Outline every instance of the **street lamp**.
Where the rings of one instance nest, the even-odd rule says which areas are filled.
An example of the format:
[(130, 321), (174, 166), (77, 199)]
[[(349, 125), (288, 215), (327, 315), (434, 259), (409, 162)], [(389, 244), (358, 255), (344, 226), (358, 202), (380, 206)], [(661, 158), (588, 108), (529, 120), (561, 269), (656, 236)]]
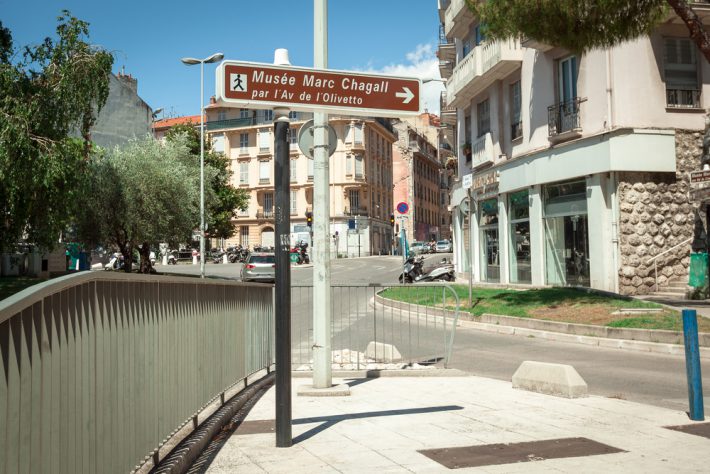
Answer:
[(186, 58), (180, 60), (187, 65), (193, 65), (200, 64), (200, 72), (201, 76), (200, 85), (200, 274), (201, 278), (205, 278), (205, 222), (204, 199), (204, 108), (203, 104), (204, 90), (204, 63), (213, 63), (221, 60), (225, 56), (221, 53), (216, 53), (204, 59)]

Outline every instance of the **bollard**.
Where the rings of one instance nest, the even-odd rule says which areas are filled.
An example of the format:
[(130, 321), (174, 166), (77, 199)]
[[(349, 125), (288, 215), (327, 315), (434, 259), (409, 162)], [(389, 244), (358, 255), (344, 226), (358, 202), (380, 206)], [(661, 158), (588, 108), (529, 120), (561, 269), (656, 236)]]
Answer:
[(697, 319), (696, 310), (683, 309), (682, 311), (686, 367), (688, 387), (689, 405), (689, 411), (690, 419), (696, 421), (703, 421), (704, 417), (703, 396), (702, 389), (701, 368), (699, 354)]

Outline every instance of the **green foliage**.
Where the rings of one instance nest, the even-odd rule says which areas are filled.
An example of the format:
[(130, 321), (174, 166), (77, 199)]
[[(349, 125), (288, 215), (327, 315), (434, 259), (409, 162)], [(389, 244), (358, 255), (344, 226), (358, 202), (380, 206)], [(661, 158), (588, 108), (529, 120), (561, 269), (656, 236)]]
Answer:
[[(235, 227), (233, 220), (236, 216), (237, 210), (248, 208), (249, 195), (246, 190), (234, 188), (230, 184), (231, 173), (229, 159), (220, 153), (212, 152), (209, 141), (205, 140), (204, 148), (205, 156), (205, 169), (211, 168), (212, 180), (205, 179), (206, 187), (211, 187), (215, 199), (205, 199), (206, 215), (206, 222), (208, 226), (208, 232), (211, 237), (228, 238), (234, 235)], [(199, 161), (200, 151), (200, 133), (195, 127), (189, 124), (182, 124), (172, 127), (166, 134), (166, 141), (172, 141), (181, 137), (186, 140), (191, 154)]]
[(481, 18), (486, 27), (486, 36), (499, 39), (523, 35), (551, 45), (560, 46), (574, 52), (581, 53), (597, 47), (608, 47), (649, 33), (664, 19), (668, 12), (668, 3), (664, 0), (578, 0), (570, 1), (548, 0), (491, 0), (481, 3), (474, 0), (466, 0), (470, 9)]
[(23, 239), (49, 249), (56, 245), (60, 233), (70, 221), (90, 152), (89, 131), (108, 96), (109, 88), (109, 76), (113, 60), (109, 53), (88, 43), (88, 23), (78, 20), (65, 11), (58, 19), (55, 39), (47, 38), (37, 46), (23, 48), (21, 56), (14, 48), (10, 31), (0, 25), (0, 211), (4, 217), (0, 224), (0, 252)]
[[(139, 141), (133, 141), (123, 148), (117, 148), (110, 152), (98, 154), (91, 162), (77, 217), (77, 230), (79, 238), (85, 242), (95, 245), (99, 244), (118, 247), (125, 256), (131, 256), (138, 246), (143, 246), (146, 256), (149, 251), (145, 245), (154, 246), (160, 242), (167, 242), (174, 246), (188, 240), (199, 219), (199, 164), (190, 153), (186, 137), (182, 136), (163, 144), (149, 137)], [(206, 179), (213, 179), (213, 169), (206, 169)], [(206, 196), (213, 200), (212, 189), (206, 189)]]

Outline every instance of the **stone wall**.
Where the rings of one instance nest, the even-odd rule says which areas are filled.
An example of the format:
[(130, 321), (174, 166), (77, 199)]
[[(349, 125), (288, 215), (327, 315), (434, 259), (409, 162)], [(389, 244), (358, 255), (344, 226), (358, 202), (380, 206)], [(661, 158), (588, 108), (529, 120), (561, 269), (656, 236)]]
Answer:
[[(632, 295), (648, 294), (655, 290), (654, 266), (648, 260), (693, 236), (693, 248), (704, 249), (704, 225), (698, 203), (690, 200), (689, 172), (700, 169), (700, 157), (702, 153), (702, 133), (676, 130), (676, 151), (677, 173), (647, 173), (633, 172), (619, 173), (618, 197), (619, 201), (619, 229), (621, 262), (619, 272), (619, 289), (621, 294)], [(690, 260), (687, 246), (683, 245), (656, 260), (659, 288), (674, 279), (687, 282), (688, 269)]]

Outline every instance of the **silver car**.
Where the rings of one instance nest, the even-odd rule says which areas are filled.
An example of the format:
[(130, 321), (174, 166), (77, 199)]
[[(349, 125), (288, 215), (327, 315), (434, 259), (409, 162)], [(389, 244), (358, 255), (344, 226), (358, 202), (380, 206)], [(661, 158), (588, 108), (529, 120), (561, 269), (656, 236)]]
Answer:
[(275, 282), (275, 255), (272, 253), (251, 253), (244, 263), (241, 272), (241, 279), (243, 282), (254, 281)]
[(448, 253), (452, 252), (452, 246), (450, 241), (446, 240), (442, 240), (437, 242), (436, 243), (436, 252), (439, 253)]

